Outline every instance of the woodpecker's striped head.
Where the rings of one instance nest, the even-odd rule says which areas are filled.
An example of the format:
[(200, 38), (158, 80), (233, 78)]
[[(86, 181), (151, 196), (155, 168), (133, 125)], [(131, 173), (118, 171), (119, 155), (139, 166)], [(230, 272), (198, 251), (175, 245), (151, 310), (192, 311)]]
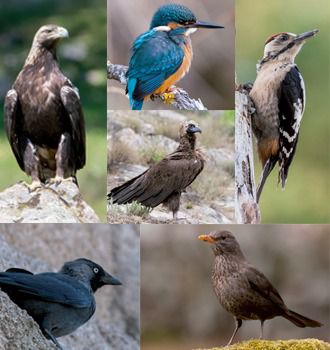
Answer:
[(267, 39), (265, 43), (264, 54), (264, 59), (266, 58), (270, 59), (275, 58), (285, 59), (286, 58), (290, 60), (290, 61), (294, 61), (295, 58), (304, 44), (306, 39), (313, 37), (318, 31), (317, 29), (310, 31), (297, 35), (293, 33), (285, 32), (279, 33), (271, 36)]

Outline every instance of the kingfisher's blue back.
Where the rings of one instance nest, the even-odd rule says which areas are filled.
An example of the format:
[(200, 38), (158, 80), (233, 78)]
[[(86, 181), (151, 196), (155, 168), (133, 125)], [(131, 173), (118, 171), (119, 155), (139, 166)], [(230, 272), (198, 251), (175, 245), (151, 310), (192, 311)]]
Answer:
[(158, 31), (153, 29), (139, 36), (133, 44), (129, 68), (127, 74), (128, 81), (127, 88), (127, 92), (129, 96), (132, 109), (141, 109), (145, 97), (151, 94), (159, 88), (165, 80), (176, 72), (181, 65), (184, 57), (184, 51), (182, 47), (184, 42), (183, 29), (178, 28), (176, 31)]

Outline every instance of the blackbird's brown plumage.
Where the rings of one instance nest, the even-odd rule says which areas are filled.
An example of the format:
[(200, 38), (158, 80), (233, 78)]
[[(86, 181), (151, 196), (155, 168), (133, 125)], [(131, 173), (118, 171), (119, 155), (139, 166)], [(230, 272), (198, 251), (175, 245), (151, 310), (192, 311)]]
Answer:
[(235, 335), (242, 324), (242, 320), (261, 320), (261, 339), (263, 334), (263, 324), (265, 320), (280, 316), (284, 317), (299, 327), (319, 327), (323, 325), (317, 321), (310, 319), (291, 310), (287, 307), (278, 292), (264, 275), (250, 264), (246, 260), (233, 234), (228, 231), (216, 231), (206, 235), (202, 235), (198, 237), (201, 240), (211, 243), (215, 256), (215, 261), (212, 276), (213, 289), (221, 305), (230, 313), (235, 317), (236, 327), (234, 332), (228, 344), (230, 345)]
[(76, 171), (85, 165), (85, 132), (84, 119), (78, 92), (70, 81), (60, 70), (56, 55), (56, 49), (60, 40), (68, 36), (68, 32), (65, 28), (54, 25), (45, 25), (40, 28), (35, 35), (30, 51), (23, 67), (12, 87), (6, 95), (4, 108), (5, 128), (12, 150), (20, 167), (27, 175), (31, 176), (34, 183), (43, 182), (54, 177), (60, 178), (75, 177)]
[(162, 203), (172, 211), (174, 219), (176, 219), (180, 204), (181, 192), (194, 181), (203, 169), (205, 160), (201, 151), (196, 148), (196, 133), (202, 131), (194, 121), (185, 121), (180, 127), (179, 135), (180, 135), (179, 145), (176, 150), (138, 176), (126, 182), (120, 186), (113, 188), (108, 195), (108, 200), (118, 204), (124, 204), (136, 201), (147, 207), (154, 208)]

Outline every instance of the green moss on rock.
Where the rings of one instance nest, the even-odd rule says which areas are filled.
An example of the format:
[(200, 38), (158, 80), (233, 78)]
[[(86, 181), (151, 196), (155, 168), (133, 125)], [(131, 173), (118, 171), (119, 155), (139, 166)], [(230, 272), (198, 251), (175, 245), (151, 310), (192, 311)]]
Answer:
[(330, 350), (330, 343), (325, 342), (317, 339), (301, 339), (297, 340), (280, 340), (276, 341), (270, 340), (252, 340), (239, 343), (229, 346), (231, 347), (214, 348), (208, 350)]

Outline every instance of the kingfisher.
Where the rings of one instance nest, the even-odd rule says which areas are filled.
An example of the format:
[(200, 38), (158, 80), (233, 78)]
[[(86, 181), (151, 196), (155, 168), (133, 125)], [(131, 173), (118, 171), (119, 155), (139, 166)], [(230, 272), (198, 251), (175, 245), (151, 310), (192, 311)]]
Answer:
[(126, 75), (127, 79), (126, 93), (128, 94), (132, 110), (142, 110), (143, 102), (153, 95), (167, 94), (171, 91), (171, 87), (185, 75), (189, 70), (193, 55), (190, 34), (194, 33), (198, 28), (216, 29), (225, 28), (220, 25), (198, 20), (192, 11), (185, 6), (177, 4), (167, 4), (160, 7), (155, 13), (152, 18), (149, 30), (137, 37), (132, 46), (128, 70)]

